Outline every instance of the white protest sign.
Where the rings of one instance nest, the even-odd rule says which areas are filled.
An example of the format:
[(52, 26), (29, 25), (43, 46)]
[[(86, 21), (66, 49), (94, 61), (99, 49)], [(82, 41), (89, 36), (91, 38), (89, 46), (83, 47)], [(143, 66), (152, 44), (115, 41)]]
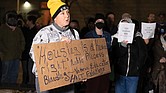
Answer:
[(135, 25), (134, 23), (121, 23), (119, 24), (118, 37), (118, 42), (127, 41), (128, 43), (132, 43), (133, 41), (133, 37), (134, 33)]
[(156, 27), (156, 23), (146, 23), (142, 22), (141, 25), (141, 32), (143, 35), (143, 39), (147, 39), (154, 38), (155, 29)]

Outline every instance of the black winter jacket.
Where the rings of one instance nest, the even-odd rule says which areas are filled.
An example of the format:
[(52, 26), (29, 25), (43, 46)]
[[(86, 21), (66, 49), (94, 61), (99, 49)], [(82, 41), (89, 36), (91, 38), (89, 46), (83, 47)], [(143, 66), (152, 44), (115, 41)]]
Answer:
[(120, 44), (122, 43), (119, 43), (117, 38), (113, 38), (112, 47), (112, 52), (115, 68), (115, 73), (120, 74), (118, 75), (129, 76), (137, 76), (139, 75), (142, 68), (145, 62), (147, 56), (147, 52), (146, 45), (144, 41), (141, 36), (136, 36), (135, 38), (134, 36), (133, 43), (131, 44), (127, 44), (127, 46), (125, 47)]

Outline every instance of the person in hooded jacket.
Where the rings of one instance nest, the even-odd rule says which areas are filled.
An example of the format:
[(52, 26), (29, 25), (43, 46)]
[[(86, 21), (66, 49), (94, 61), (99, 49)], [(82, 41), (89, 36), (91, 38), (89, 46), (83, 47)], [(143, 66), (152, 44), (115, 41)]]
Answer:
[(25, 42), (23, 34), (21, 30), (17, 26), (18, 19), (18, 15), (17, 15), (16, 11), (7, 11), (4, 19), (5, 23), (0, 26), (0, 57), (2, 64), (2, 74), (1, 81), (4, 85), (4, 83), (11, 84), (16, 84), (17, 82), (19, 70), (20, 61), (21, 55), (23, 51), (25, 46)]
[[(115, 74), (115, 93), (136, 93), (137, 87), (138, 82), (141, 69), (146, 59), (147, 52), (146, 47), (146, 45), (142, 37), (141, 33), (136, 30), (135, 29), (133, 41), (131, 44), (126, 41), (118, 42), (118, 32), (113, 36), (112, 49), (112, 55), (114, 55), (114, 59), (117, 60), (114, 62)], [(132, 22), (131, 18), (125, 18), (120, 21), (121, 22), (132, 23)]]

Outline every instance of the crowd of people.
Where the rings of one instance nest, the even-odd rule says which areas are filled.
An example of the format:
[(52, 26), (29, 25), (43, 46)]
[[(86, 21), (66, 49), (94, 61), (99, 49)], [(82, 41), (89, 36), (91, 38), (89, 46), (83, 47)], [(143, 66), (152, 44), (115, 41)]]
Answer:
[[(33, 92), (42, 93), (115, 93), (166, 93), (166, 29), (165, 14), (160, 12), (157, 16), (153, 13), (149, 13), (147, 17), (147, 21), (143, 21), (146, 23), (156, 23), (156, 27), (154, 33), (154, 37), (152, 38), (144, 39), (141, 30), (141, 23), (142, 21), (134, 19), (129, 13), (123, 13), (121, 19), (117, 25), (115, 22), (116, 18), (116, 14), (112, 12), (106, 13), (105, 15), (102, 13), (97, 13), (92, 17), (89, 18), (85, 27), (80, 28), (79, 21), (75, 19), (72, 21), (70, 17), (69, 6), (60, 0), (48, 0), (47, 4), (52, 18), (52, 23), (40, 28), (36, 26), (36, 21), (38, 17), (34, 15), (28, 14), (26, 18), (26, 21), (14, 11), (7, 11), (3, 19), (4, 21), (0, 27), (0, 44), (1, 76), (0, 80), (1, 84), (17, 84), (20, 63), (21, 64), (23, 73), (22, 80), (22, 85), (27, 85), (34, 86), (36, 90)], [(37, 71), (36, 68), (36, 62), (34, 56), (33, 44), (38, 44), (56, 42), (65, 42), (69, 43), (73, 40), (86, 39), (89, 38), (105, 38), (107, 46), (110, 61), (111, 73), (107, 74), (80, 82), (51, 90), (49, 91), (40, 91)], [(126, 41), (118, 42), (118, 32), (120, 23), (135, 23), (133, 42), (129, 43)]]

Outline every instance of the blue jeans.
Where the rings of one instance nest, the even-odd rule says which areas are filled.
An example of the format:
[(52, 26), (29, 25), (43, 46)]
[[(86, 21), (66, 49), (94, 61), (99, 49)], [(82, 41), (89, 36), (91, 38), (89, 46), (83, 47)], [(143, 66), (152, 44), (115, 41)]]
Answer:
[(135, 76), (137, 77), (129, 77), (125, 76), (121, 76), (116, 80), (115, 85), (115, 93), (136, 93), (138, 81), (139, 77)]
[(17, 81), (19, 70), (19, 66), (20, 62), (19, 59), (13, 59), (15, 60), (3, 61), (2, 62), (2, 75), (1, 82), (4, 83), (11, 83), (12, 84), (17, 83)]

